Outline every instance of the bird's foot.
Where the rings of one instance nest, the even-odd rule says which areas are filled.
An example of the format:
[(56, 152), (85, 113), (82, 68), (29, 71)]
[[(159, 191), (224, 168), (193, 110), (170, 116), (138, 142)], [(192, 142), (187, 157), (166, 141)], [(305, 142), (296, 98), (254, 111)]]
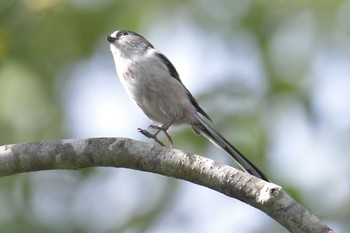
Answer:
[(138, 127), (138, 131), (145, 136), (149, 138), (151, 138), (155, 141), (162, 146), (166, 147), (165, 146), (165, 144), (160, 141), (157, 137), (157, 135), (158, 135), (160, 131), (157, 131), (157, 132), (153, 134), (146, 130), (139, 128)]
[(168, 139), (171, 145), (171, 147), (173, 146), (173, 142), (171, 137), (168, 133), (167, 131), (169, 128), (169, 126), (163, 125), (164, 126), (151, 125), (147, 128), (155, 129), (158, 131), (155, 133), (156, 135), (160, 133), (158, 132), (163, 132)]
[(157, 135), (161, 132), (163, 132), (170, 142), (172, 148), (173, 144), (173, 142), (171, 137), (168, 133), (167, 131), (169, 128), (171, 124), (169, 125), (165, 125), (159, 126), (155, 125), (151, 125), (147, 128), (156, 129), (156, 132), (154, 133), (153, 134), (146, 130), (138, 128), (138, 131), (145, 136), (149, 138), (151, 138), (159, 144), (163, 146), (165, 146), (157, 137)]

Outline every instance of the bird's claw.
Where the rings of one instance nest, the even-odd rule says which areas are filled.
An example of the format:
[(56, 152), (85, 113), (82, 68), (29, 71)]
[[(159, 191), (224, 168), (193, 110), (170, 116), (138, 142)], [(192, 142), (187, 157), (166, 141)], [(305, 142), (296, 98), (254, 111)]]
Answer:
[(142, 134), (147, 137), (150, 138), (151, 138), (155, 141), (162, 146), (166, 147), (165, 146), (165, 144), (160, 141), (157, 137), (157, 136), (160, 131), (155, 133), (156, 134), (153, 134), (146, 130), (140, 128), (136, 129)]

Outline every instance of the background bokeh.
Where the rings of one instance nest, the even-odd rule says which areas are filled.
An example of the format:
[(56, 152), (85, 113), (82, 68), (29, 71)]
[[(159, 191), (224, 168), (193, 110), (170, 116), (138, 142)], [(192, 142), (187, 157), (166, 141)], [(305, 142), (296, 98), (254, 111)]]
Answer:
[[(1, 0), (0, 5), (0, 145), (53, 139), (110, 136), (147, 140), (137, 133), (137, 127), (146, 127), (150, 122), (130, 101), (118, 81), (106, 36), (118, 29), (134, 30), (148, 38), (155, 47), (164, 52), (175, 65), (184, 83), (214, 120), (214, 126), (270, 177), (272, 181), (284, 187), (288, 193), (338, 232), (349, 232), (350, 228), (350, 156), (350, 1), (248, 0), (151, 1), (133, 0)], [(282, 227), (258, 210), (214, 191), (183, 181), (128, 169), (97, 168), (78, 171), (50, 171), (22, 174), (0, 179), (0, 232), (128, 232), (248, 232), (287, 232)], [(228, 164), (235, 164), (220, 151), (205, 140), (194, 135), (189, 128), (183, 127), (172, 130), (176, 148), (204, 155)]]

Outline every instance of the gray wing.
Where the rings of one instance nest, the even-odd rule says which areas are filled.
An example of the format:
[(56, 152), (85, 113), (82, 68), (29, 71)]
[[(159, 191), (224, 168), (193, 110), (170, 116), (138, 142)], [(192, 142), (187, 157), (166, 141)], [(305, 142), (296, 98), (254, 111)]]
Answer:
[(198, 112), (209, 120), (212, 121), (208, 114), (201, 108), (196, 100), (191, 94), (185, 86), (184, 86), (179, 77), (179, 75), (174, 66), (170, 61), (164, 54), (157, 52), (156, 55), (159, 59), (160, 58), (163, 63), (167, 68), (172, 77), (179, 81), (187, 91), (188, 96), (191, 102)]

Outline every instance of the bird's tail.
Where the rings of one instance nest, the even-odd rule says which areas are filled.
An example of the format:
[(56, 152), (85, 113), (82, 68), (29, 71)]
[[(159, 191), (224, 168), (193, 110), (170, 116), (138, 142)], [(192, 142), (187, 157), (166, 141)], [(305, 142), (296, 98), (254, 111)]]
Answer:
[(268, 178), (253, 164), (247, 159), (231, 144), (221, 135), (216, 131), (203, 119), (199, 116), (197, 118), (199, 122), (199, 124), (193, 125), (193, 127), (194, 131), (199, 133), (206, 137), (207, 138), (214, 144), (220, 148), (233, 158), (238, 165), (245, 171), (259, 178), (269, 182)]

